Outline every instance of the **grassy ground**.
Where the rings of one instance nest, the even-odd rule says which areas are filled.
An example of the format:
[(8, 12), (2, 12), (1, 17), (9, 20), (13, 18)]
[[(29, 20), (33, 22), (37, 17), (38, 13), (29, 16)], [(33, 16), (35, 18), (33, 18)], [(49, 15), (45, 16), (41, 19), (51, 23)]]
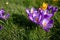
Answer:
[[(1, 21), (0, 19), (0, 24), (4, 25), (3, 26), (3, 28), (4, 29), (0, 30), (0, 40), (60, 40), (60, 8), (59, 10), (60, 7), (60, 1), (58, 0), (58, 2), (53, 2), (53, 0), (0, 0), (0, 9), (3, 8), (5, 8), (3, 9), (7, 12), (11, 14), (9, 15), (11, 15), (9, 19), (5, 21)], [(47, 33), (42, 29), (41, 30), (40, 26), (34, 23), (29, 20), (25, 11), (26, 8), (30, 8), (33, 7), (37, 8), (41, 6), (43, 2), (47, 2), (47, 3), (58, 7), (58, 9), (59, 9), (55, 16), (53, 18), (55, 22), (54, 23), (54, 27), (49, 31), (51, 32)], [(8, 4), (5, 3), (8, 2)]]

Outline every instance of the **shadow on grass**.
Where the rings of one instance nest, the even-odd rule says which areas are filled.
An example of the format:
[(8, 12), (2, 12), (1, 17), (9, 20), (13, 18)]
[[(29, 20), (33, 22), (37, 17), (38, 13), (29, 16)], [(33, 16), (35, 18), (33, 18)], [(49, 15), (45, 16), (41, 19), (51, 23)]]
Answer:
[(51, 39), (56, 40), (60, 40), (60, 23), (56, 20), (58, 19), (54, 18), (55, 23), (54, 23), (56, 27), (53, 28), (51, 33), (53, 34), (51, 36), (50, 39), (53, 40)]
[(25, 35), (24, 37), (23, 35), (24, 39), (29, 40), (29, 34), (31, 30), (35, 30), (38, 25), (32, 22), (28, 19), (29, 18), (23, 15), (15, 14), (12, 15), (13, 21), (13, 22), (16, 26), (17, 25), (18, 28), (22, 28), (25, 29), (26, 38)]
[(13, 23), (19, 26), (20, 27), (26, 28), (29, 27), (27, 28), (32, 29), (36, 27), (38, 25), (32, 22), (28, 19), (26, 19), (28, 18), (23, 15), (15, 14), (12, 15), (13, 19)]

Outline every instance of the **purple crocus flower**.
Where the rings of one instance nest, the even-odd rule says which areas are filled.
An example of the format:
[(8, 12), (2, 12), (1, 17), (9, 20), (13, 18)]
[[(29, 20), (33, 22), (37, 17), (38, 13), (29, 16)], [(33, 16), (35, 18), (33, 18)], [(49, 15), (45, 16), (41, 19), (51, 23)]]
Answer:
[[(26, 11), (30, 20), (33, 22), (34, 22), (38, 24), (47, 32), (50, 30), (51, 27), (52, 29), (54, 21), (51, 19), (54, 15), (55, 11), (56, 13), (58, 9), (56, 8), (58, 7), (48, 6), (46, 10), (44, 10), (40, 8), (37, 10), (35, 8), (31, 8), (31, 11), (30, 9), (26, 9)], [(51, 11), (51, 12), (50, 13), (50, 11)]]
[(42, 17), (42, 19), (45, 18), (49, 19), (54, 15), (48, 11), (50, 10), (45, 10), (39, 9), (39, 11)]
[(54, 13), (58, 11), (58, 8), (50, 5), (48, 5), (47, 10), (49, 10), (54, 16)]
[(5, 14), (5, 12), (2, 8), (0, 11), (0, 19), (4, 19), (5, 20), (9, 18), (10, 14), (9, 13)]
[(40, 22), (39, 20), (39, 24), (46, 32), (50, 31), (48, 30), (53, 27), (53, 22), (55, 21), (51, 20), (51, 19), (53, 15), (52, 13), (51, 13), (47, 10), (42, 10), (41, 8), (40, 13), (41, 15), (42, 13), (41, 17), (42, 15), (41, 20)]
[(3, 16), (1, 16), (1, 18), (7, 20), (10, 16), (9, 12), (8, 14), (7, 14)]
[(39, 23), (42, 28), (47, 32), (49, 31), (49, 29), (53, 27), (53, 25), (54, 21), (50, 19), (44, 18), (44, 19), (39, 22), (41, 23)]
[(30, 9), (26, 9), (26, 11), (30, 20), (36, 23), (38, 23), (41, 18), (41, 17), (36, 9), (32, 8), (31, 7), (31, 11)]
[(0, 16), (3, 16), (5, 11), (2, 9), (0, 11)]

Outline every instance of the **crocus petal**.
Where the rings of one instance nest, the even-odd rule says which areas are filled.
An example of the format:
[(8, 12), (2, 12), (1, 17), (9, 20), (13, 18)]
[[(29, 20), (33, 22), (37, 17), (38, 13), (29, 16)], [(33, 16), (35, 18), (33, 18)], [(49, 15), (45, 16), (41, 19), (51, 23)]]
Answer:
[(48, 5), (47, 9), (50, 10), (54, 7), (50, 5)]
[(47, 25), (42, 28), (46, 31), (49, 31), (51, 27), (52, 28), (53, 27), (53, 23), (54, 21), (53, 20), (49, 20), (47, 24), (45, 24)]
[(43, 14), (44, 12), (45, 11), (41, 9), (40, 11), (39, 9), (40, 14)]
[(43, 2), (43, 4), (41, 8), (43, 9), (41, 10), (46, 10), (48, 5), (48, 4)]
[(41, 21), (42, 17), (42, 15), (39, 15), (39, 23)]
[(37, 17), (39, 16), (37, 16), (33, 18), (33, 22), (38, 23), (39, 18)]
[(50, 14), (49, 11), (50, 10), (44, 10), (43, 15)]
[(49, 20), (45, 19), (43, 19), (42, 24), (44, 28), (47, 24)]
[(32, 15), (30, 15), (28, 16), (31, 21), (33, 21), (33, 19)]
[(32, 13), (33, 17), (35, 17), (39, 15), (37, 12), (37, 11), (34, 11), (33, 15)]
[(27, 14), (30, 14), (30, 10), (28, 9), (26, 9)]
[(47, 10), (45, 10), (44, 13), (45, 16), (47, 14)]
[(4, 11), (5, 12), (2, 8), (0, 11), (0, 16), (4, 15)]
[(54, 13), (58, 11), (58, 8), (50, 5), (48, 5), (47, 10), (49, 10), (51, 14), (52, 13), (54, 16)]
[(10, 15), (8, 12), (5, 16), (5, 19), (7, 19), (11, 16)]
[(10, 16), (9, 12), (8, 14), (7, 14), (3, 16), (2, 15), (2, 19), (6, 19), (5, 20), (9, 18)]
[(35, 9), (35, 8), (32, 7), (30, 11), (32, 13), (34, 13)]
[(41, 23), (39, 23), (42, 28), (44, 28), (47, 24), (49, 21), (48, 19), (44, 19), (44, 18), (39, 22)]
[(58, 8), (57, 7), (53, 7), (52, 9), (52, 13), (56, 12), (57, 10), (58, 12)]
[(44, 18), (50, 19), (53, 15), (54, 14), (46, 14), (48, 15), (44, 15)]
[(33, 15), (33, 22), (38, 23), (39, 17), (38, 13), (36, 14), (35, 12)]
[(49, 27), (47, 28), (52, 28), (53, 26), (54, 21), (52, 20), (50, 20), (48, 24)]
[(41, 14), (40, 14), (36, 11), (35, 10), (33, 14), (34, 22), (37, 23), (41, 20)]

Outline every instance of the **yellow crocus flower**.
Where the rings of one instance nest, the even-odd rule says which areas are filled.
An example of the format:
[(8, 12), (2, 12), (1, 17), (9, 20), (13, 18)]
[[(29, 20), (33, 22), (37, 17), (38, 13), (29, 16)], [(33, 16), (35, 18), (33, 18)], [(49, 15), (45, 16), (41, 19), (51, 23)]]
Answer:
[(44, 10), (46, 10), (48, 5), (48, 4), (43, 2), (43, 4), (41, 8)]

